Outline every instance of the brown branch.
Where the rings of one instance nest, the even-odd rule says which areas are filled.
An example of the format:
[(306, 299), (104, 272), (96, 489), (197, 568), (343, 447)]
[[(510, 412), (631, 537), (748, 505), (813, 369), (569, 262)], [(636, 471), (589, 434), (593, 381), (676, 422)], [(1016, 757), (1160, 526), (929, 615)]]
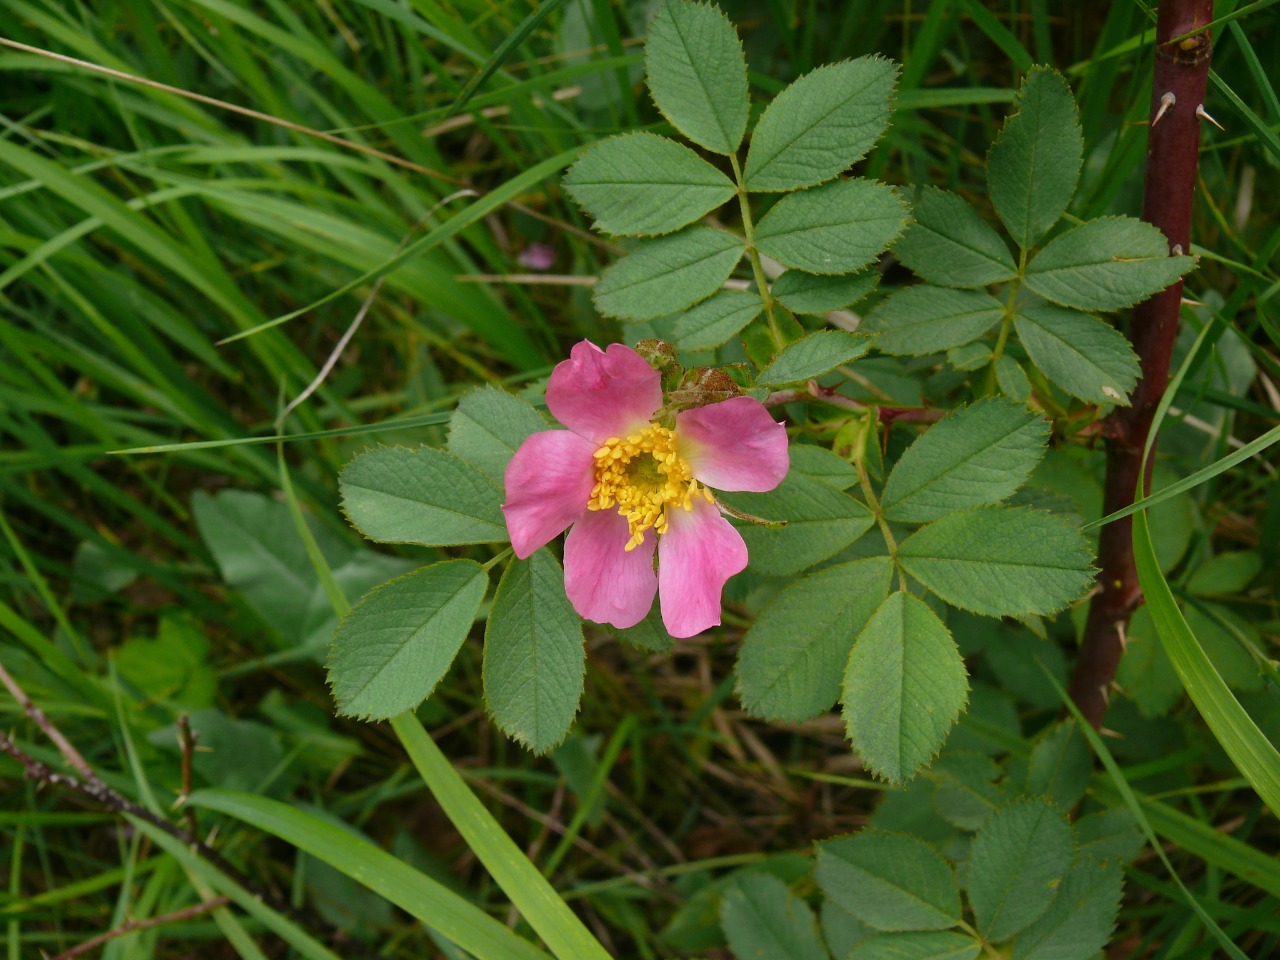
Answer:
[(174, 912), (140, 920), (129, 919), (117, 926), (49, 959), (50, 960), (71, 960), (75, 957), (83, 955), (113, 939), (138, 931), (163, 925), (185, 921), (230, 904), (230, 897), (220, 896)]
[[(1210, 32), (1199, 29), (1213, 20), (1213, 0), (1161, 0), (1158, 8), (1150, 132), (1147, 152), (1143, 218), (1165, 232), (1172, 253), (1188, 253), (1203, 104), (1212, 49)], [(1113, 412), (1106, 425), (1107, 461), (1103, 511), (1104, 516), (1131, 504), (1138, 486), (1142, 455), (1156, 408), (1167, 386), (1170, 363), (1177, 331), (1183, 283), (1181, 279), (1135, 308), (1129, 337), (1141, 363), (1142, 377), (1132, 397), (1132, 406)], [(1071, 696), (1095, 728), (1101, 725), (1124, 646), (1124, 638), (1129, 619), (1142, 600), (1133, 557), (1131, 519), (1125, 518), (1102, 527), (1099, 545), (1099, 591), (1090, 605), (1080, 652), (1070, 686)], [(1150, 464), (1142, 488), (1149, 489)]]
[(23, 751), (7, 734), (0, 732), (0, 751), (14, 758), (22, 767), (27, 778), (36, 782), (60, 787), (79, 794), (119, 814), (126, 814), (146, 822), (173, 837), (201, 856), (254, 896), (275, 909), (296, 919), (297, 915), (290, 904), (262, 889), (195, 834), (184, 830), (117, 792), (100, 778), (79, 752), (34, 702), (6, 669), (0, 664), (0, 682), (33, 722), (54, 744), (70, 765), (80, 774), (80, 778), (57, 771)]

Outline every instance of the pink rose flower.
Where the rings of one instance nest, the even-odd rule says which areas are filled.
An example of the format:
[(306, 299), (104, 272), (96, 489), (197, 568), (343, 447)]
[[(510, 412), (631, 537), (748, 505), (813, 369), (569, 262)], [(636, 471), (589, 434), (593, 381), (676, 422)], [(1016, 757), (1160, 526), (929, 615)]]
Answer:
[(740, 534), (722, 515), (707, 487), (730, 491), (765, 492), (779, 485), (789, 467), (786, 431), (756, 399), (740, 396), (653, 420), (664, 404), (660, 373), (631, 348), (615, 343), (604, 350), (584, 340), (554, 369), (545, 395), (550, 412), (569, 430), (547, 430), (526, 438), (504, 473), (507, 499), (503, 509), (515, 554), (524, 559), (571, 526), (564, 547), (566, 593), (583, 618), (625, 629), (643, 620), (658, 593), (664, 625), (673, 637), (689, 637), (720, 623), (722, 589), (727, 579), (745, 568), (748, 554)]

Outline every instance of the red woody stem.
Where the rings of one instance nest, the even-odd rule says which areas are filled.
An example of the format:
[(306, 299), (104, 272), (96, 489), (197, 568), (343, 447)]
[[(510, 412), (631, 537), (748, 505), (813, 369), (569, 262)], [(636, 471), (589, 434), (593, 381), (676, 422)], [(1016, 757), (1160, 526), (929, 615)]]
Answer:
[[(1190, 254), (1190, 228), (1199, 146), (1201, 117), (1212, 49), (1210, 31), (1200, 29), (1213, 20), (1213, 0), (1161, 0), (1158, 9), (1150, 133), (1147, 153), (1143, 218), (1164, 231), (1173, 253)], [(1176, 334), (1183, 285), (1181, 279), (1135, 308), (1130, 331), (1131, 343), (1140, 360), (1142, 375), (1128, 408), (1116, 409), (1106, 424), (1107, 459), (1103, 515), (1130, 505), (1138, 484), (1142, 453), (1156, 408), (1166, 388)], [(1131, 519), (1125, 518), (1102, 527), (1099, 545), (1099, 591), (1091, 602), (1080, 653), (1070, 686), (1071, 697), (1095, 728), (1101, 726), (1108, 705), (1110, 689), (1124, 648), (1126, 625), (1142, 598), (1133, 557)], [(1149, 467), (1143, 488), (1150, 488)]]

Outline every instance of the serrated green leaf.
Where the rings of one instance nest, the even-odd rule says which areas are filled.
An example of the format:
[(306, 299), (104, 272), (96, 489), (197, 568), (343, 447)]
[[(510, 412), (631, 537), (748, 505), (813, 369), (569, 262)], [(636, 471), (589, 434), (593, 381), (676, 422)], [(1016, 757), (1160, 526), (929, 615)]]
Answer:
[(1077, 863), (1084, 857), (1100, 861), (1109, 860), (1124, 864), (1136, 858), (1142, 850), (1146, 841), (1132, 814), (1122, 806), (1079, 817), (1073, 824), (1078, 843), (1077, 852)]
[(859, 331), (878, 335), (875, 347), (885, 353), (899, 355), (923, 355), (946, 350), (966, 344), (980, 337), (1004, 316), (1004, 304), (984, 292), (960, 290), (924, 285), (899, 290), (877, 305), (863, 320)]
[(837, 902), (829, 898), (825, 898), (822, 903), (820, 913), (820, 924), (824, 940), (832, 956), (836, 958), (847, 958), (854, 947), (874, 934), (874, 930), (864, 924)]
[(820, 842), (817, 846), (816, 880), (827, 897), (868, 925), (880, 931), (942, 930), (955, 926), (961, 919), (959, 892), (951, 868), (943, 858), (926, 843), (914, 837), (865, 829), (857, 835)]
[(793, 443), (790, 448), (790, 470), (823, 481), (841, 490), (845, 490), (857, 482), (856, 472), (852, 464), (825, 448), (811, 444)]
[(564, 573), (555, 558), (544, 547), (525, 560), (512, 559), (499, 584), (486, 624), (483, 660), (483, 683), (486, 705), (501, 730), (536, 753), (543, 753), (563, 741), (577, 712), (583, 689), (585, 655), (582, 623), (565, 594)]
[(372, 540), (391, 543), (412, 543), (434, 546), (507, 541), (508, 535), (500, 509), (501, 491), (485, 475), (453, 455), (433, 448), (376, 447), (353, 458), (338, 477), (343, 509), (354, 526)]
[(923, 601), (901, 590), (889, 596), (876, 611), (857, 638), (845, 669), (842, 700), (847, 735), (867, 768), (896, 784), (911, 779), (938, 751), (967, 700), (968, 685), (964, 663), (948, 630)]
[(961, 829), (977, 830), (1002, 804), (1007, 791), (995, 783), (1002, 771), (995, 762), (983, 754), (967, 751), (948, 751), (931, 766), (928, 776), (938, 785), (933, 798), (933, 807), (940, 816)]
[(750, 570), (773, 577), (791, 575), (829, 558), (856, 540), (874, 524), (874, 518), (863, 504), (825, 482), (791, 471), (775, 490), (765, 493), (733, 493), (719, 495), (731, 506), (752, 516), (772, 521), (785, 520), (787, 525), (780, 528), (767, 528), (741, 520), (735, 523), (748, 547)]
[(1114, 310), (1132, 305), (1165, 288), (1195, 266), (1195, 260), (1188, 256), (1170, 256), (1167, 238), (1157, 227), (1131, 217), (1106, 217), (1087, 222), (1054, 238), (1028, 265), (1024, 280), (1028, 289), (1060, 305), (1085, 310)]
[(1066, 81), (1053, 70), (1037, 66), (1030, 71), (1018, 95), (1018, 113), (1009, 117), (988, 154), (988, 181), (993, 207), (1017, 244), (1024, 250), (1030, 249), (1061, 217), (1074, 194), (1082, 163), (1083, 143), (1076, 105)]
[(1092, 758), (1073, 720), (1068, 719), (1059, 722), (1037, 741), (1028, 762), (1027, 789), (1028, 794), (1044, 796), (1065, 813), (1071, 811), (1084, 795), (1092, 769)]
[(1019, 616), (1054, 613), (1085, 594), (1093, 576), (1087, 544), (1075, 526), (1055, 515), (1028, 509), (984, 507), (950, 514), (918, 530), (900, 545), (899, 557), (906, 572), (953, 606), (988, 616)]
[(616, 316), (623, 320), (649, 320), (680, 310), (710, 296), (719, 289), (742, 256), (742, 240), (730, 233), (708, 227), (691, 227), (669, 236), (638, 242), (634, 250), (604, 272), (591, 292), (596, 309), (606, 316)]
[(926, 282), (948, 287), (979, 288), (1013, 278), (1017, 273), (1017, 266), (1006, 244), (969, 203), (952, 193), (933, 187), (926, 187), (913, 207), (914, 219), (894, 248), (895, 256)]
[(859, 270), (877, 258), (901, 232), (909, 217), (908, 207), (891, 186), (863, 179), (838, 181), (786, 196), (761, 219), (755, 230), (756, 246), (760, 252), (790, 267), (815, 274), (846, 274)]
[(870, 338), (839, 330), (823, 330), (811, 334), (786, 346), (777, 356), (756, 378), (756, 385), (774, 387), (808, 380), (822, 375), (865, 354), (871, 345)]
[(715, 5), (669, 0), (652, 20), (645, 50), (647, 85), (658, 109), (682, 134), (712, 152), (728, 155), (736, 151), (745, 132), (749, 106), (746, 61), (735, 27)]
[(1020, 488), (1043, 457), (1051, 428), (1044, 418), (1009, 400), (990, 398), (956, 410), (923, 433), (899, 458), (882, 493), (881, 503), (889, 520), (924, 523), (960, 509), (998, 503)]
[(876, 935), (858, 944), (845, 960), (974, 960), (981, 951), (982, 945), (971, 937), (963, 934), (947, 931), (912, 931), (900, 933)]
[(593, 146), (566, 174), (565, 185), (572, 198), (594, 219), (597, 230), (616, 235), (655, 235), (673, 232), (698, 219), (733, 197), (736, 189), (731, 180), (689, 148), (660, 136), (643, 131), (604, 139)]
[(957, 370), (966, 371), (971, 371), (979, 369), (990, 363), (992, 356), (992, 349), (990, 344), (977, 342), (965, 344), (947, 351), (947, 362)]
[(640, 242), (630, 254), (606, 269), (593, 289), (593, 300), (601, 314), (628, 320), (647, 320), (682, 310), (714, 294), (728, 277), (744, 252), (743, 241), (729, 233), (706, 227), (692, 227), (675, 234)]
[(757, 293), (745, 291), (722, 290), (685, 312), (675, 323), (672, 335), (676, 346), (683, 351), (697, 351), (719, 347), (735, 336), (763, 310), (763, 302)]
[(865, 270), (851, 275), (818, 275), (795, 270), (788, 270), (782, 274), (772, 286), (771, 293), (784, 306), (796, 314), (820, 314), (845, 308), (862, 299), (876, 286), (879, 276), (875, 270)]
[(861, 159), (882, 135), (888, 122), (899, 67), (891, 61), (877, 57), (864, 57), (853, 60), (821, 66), (788, 86), (771, 102), (753, 132), (744, 173), (745, 186), (752, 191), (787, 191), (813, 186), (832, 178)]
[[(816, 716), (827, 710), (839, 699), (843, 666), (856, 637), (889, 591), (893, 568), (889, 557), (876, 557), (833, 566), (789, 584), (764, 608), (744, 638), (736, 670), (738, 695), (746, 711), (774, 722), (794, 722)], [(795, 629), (803, 621), (804, 630)]]
[(1023, 308), (1014, 318), (1016, 332), (1030, 359), (1049, 379), (1070, 394), (1091, 403), (1126, 406), (1140, 372), (1138, 361), (1128, 341), (1121, 333), (1102, 321), (1088, 315), (1046, 304)]
[(1006, 354), (999, 357), (994, 364), (997, 385), (1003, 395), (1020, 403), (1025, 403), (1029, 397), (1031, 389), (1029, 379), (1019, 363)]
[(675, 639), (668, 634), (662, 621), (659, 607), (655, 605), (641, 622), (631, 627), (619, 629), (611, 626), (606, 627), (615, 637), (636, 648), (651, 652), (668, 652), (674, 647)]
[(1058, 887), (1067, 874), (1073, 855), (1073, 840), (1070, 827), (1053, 805), (1044, 800), (1024, 800), (998, 811), (975, 835), (969, 858), (968, 891), (979, 931), (989, 940), (996, 942), (1008, 939), (1043, 915), (1053, 902)]
[(1124, 870), (1118, 863), (1104, 863), (1089, 857), (1078, 857), (1062, 883), (1050, 908), (1037, 920), (1018, 935), (1013, 945), (1013, 960), (1080, 960), (1097, 956), (1110, 939), (1122, 897)]
[(523, 441), (533, 433), (548, 429), (547, 421), (524, 399), (499, 388), (487, 386), (468, 393), (461, 398), (449, 421), (448, 446), (451, 453), (477, 468), (497, 484), (503, 484), (506, 466)]
[(721, 901), (720, 912), (721, 925), (736, 960), (755, 960), (762, 957), (771, 960), (828, 960), (827, 953), (819, 938), (816, 920), (812, 911), (804, 901), (792, 894), (785, 883), (774, 875), (762, 873), (748, 873), (738, 878), (726, 891)]
[(383, 719), (414, 709), (427, 698), (449, 667), (470, 630), (487, 587), (487, 574), (479, 564), (469, 560), (451, 560), (427, 566), (372, 590), (346, 616), (335, 635), (328, 663), (328, 677), (339, 714), (370, 719)]

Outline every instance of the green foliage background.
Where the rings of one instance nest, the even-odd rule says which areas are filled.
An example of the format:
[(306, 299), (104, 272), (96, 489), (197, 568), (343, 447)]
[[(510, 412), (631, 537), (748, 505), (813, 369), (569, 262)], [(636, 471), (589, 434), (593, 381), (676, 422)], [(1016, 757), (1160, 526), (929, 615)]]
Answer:
[[(530, 875), (499, 870), (458, 781), (431, 795), (418, 774), (443, 770), (412, 731), (334, 720), (323, 665), (336, 604), (442, 555), (428, 544), (372, 549), (343, 522), (335, 477), (352, 455), (374, 443), (444, 445), (448, 411), (477, 384), (533, 393), (573, 341), (635, 339), (636, 329), (599, 316), (585, 284), (624, 248), (595, 234), (559, 180), (582, 146), (621, 131), (669, 132), (639, 83), (648, 4), (347, 0), (292, 5), (274, 0), (9, 0), (0, 14), (0, 37), (173, 87), (130, 83), (6, 45), (0, 51), (0, 660), (113, 787), (155, 812), (167, 811), (182, 783), (174, 723), (185, 712), (200, 735), (194, 785), (259, 794), (256, 803), (206, 793), (197, 820), (241, 871), (300, 908), (295, 918), (237, 898), (238, 907), (113, 940), (107, 957), (461, 954), (449, 939), (482, 956), (533, 956), (503, 927), (515, 889), (541, 890)], [(973, 674), (970, 708), (948, 745), (957, 755), (906, 790), (887, 791), (854, 766), (837, 716), (771, 727), (739, 711), (732, 668), (739, 639), (769, 598), (739, 594), (724, 632), (676, 648), (654, 624), (590, 636), (585, 707), (573, 736), (547, 758), (533, 759), (496, 729), (481, 710), (482, 643), (474, 630), (419, 716), (484, 804), (614, 956), (652, 957), (748, 945), (734, 920), (800, 925), (784, 939), (804, 951), (814, 922), (838, 956), (853, 949), (862, 917), (806, 906), (811, 842), (872, 824), (889, 834), (978, 829), (1017, 779), (1070, 806), (1071, 779), (1056, 780), (1058, 693), (1072, 653), (1069, 633), (964, 617), (948, 621)], [(1085, 163), (1072, 217), (1137, 213), (1149, 88), (1151, 17), (1141, 4), (1086, 5), (768, 1), (723, 4), (745, 41), (755, 105), (820, 64), (878, 52), (902, 63), (897, 111), (887, 135), (856, 172), (886, 184), (941, 186), (989, 211), (981, 164), (1032, 63), (1057, 66), (1079, 100)], [(1280, 231), (1271, 183), (1280, 164), (1280, 107), (1266, 53), (1280, 43), (1275, 10), (1221, 2), (1209, 109), (1228, 129), (1204, 137), (1191, 334), (1218, 317), (1163, 436), (1157, 486), (1191, 474), (1276, 425)], [(1116, 821), (1129, 788), (1195, 901), (1252, 957), (1275, 952), (1279, 830), (1190, 709), (1148, 620), (1138, 617), (1108, 725), (1122, 777), (1094, 774), (1074, 842), (1100, 863), (1134, 859), (1133, 824)], [(124, 921), (177, 911), (223, 890), (211, 869), (169, 838), (32, 783), (0, 757), (1, 918), (9, 957), (57, 953)], [(1255, 460), (1204, 481), (1153, 511), (1154, 558), (1215, 665), (1274, 742), (1280, 722), (1275, 679), (1249, 651), (1274, 657), (1280, 507), (1271, 470)], [(1166, 870), (1147, 856), (1128, 866), (1117, 940), (1129, 955), (1207, 957), (1217, 948)], [(1054, 508), (1096, 519), (1099, 456), (1056, 449), (1032, 479)], [(899, 361), (867, 359), (868, 394), (910, 403), (950, 385)], [(517, 926), (562, 956), (587, 947), (570, 923), (528, 893)], [(33, 757), (59, 761), (13, 700), (1, 699), (5, 725)], [(282, 407), (311, 383), (357, 316), (363, 323), (313, 396), (279, 420)], [(733, 312), (695, 318), (677, 339), (688, 350)], [(984, 923), (999, 890), (968, 893)], [(256, 117), (178, 95), (175, 89), (261, 112)], [(543, 244), (555, 255), (545, 274), (527, 264)], [(888, 455), (899, 457), (914, 434), (894, 430)], [(1088, 901), (1089, 878), (1069, 872), (1066, 881)], [(487, 560), (484, 549), (461, 549), (456, 563)], [(909, 275), (894, 264), (882, 282), (893, 289)], [(415, 869), (404, 876), (376, 847)]]

